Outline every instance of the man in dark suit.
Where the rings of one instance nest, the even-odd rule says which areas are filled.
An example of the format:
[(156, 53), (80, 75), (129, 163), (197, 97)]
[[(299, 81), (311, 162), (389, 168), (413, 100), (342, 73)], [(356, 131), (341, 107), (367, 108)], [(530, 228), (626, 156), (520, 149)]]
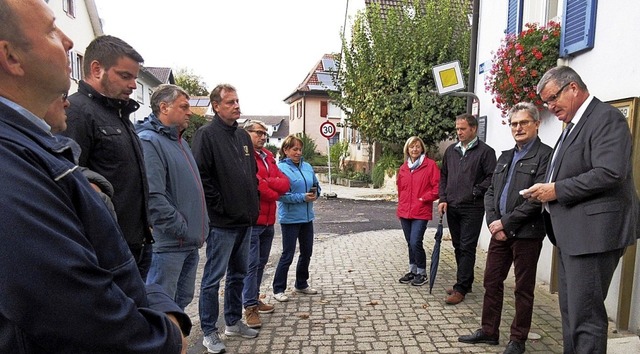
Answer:
[(464, 343), (485, 343), (495, 345), (499, 344), (499, 334), (504, 292), (504, 282), (513, 263), (515, 269), (515, 315), (511, 325), (509, 342), (503, 354), (520, 354), (525, 352), (525, 345), (531, 325), (536, 279), (537, 263), (542, 248), (545, 231), (540, 202), (526, 199), (520, 195), (519, 191), (527, 188), (538, 182), (543, 182), (552, 149), (541, 142), (538, 136), (540, 121), (538, 108), (530, 102), (523, 102), (515, 105), (509, 112), (509, 124), (516, 144), (514, 148), (502, 152), (493, 175), (491, 184), (484, 197), (487, 224), (492, 236), (488, 251), (484, 279), (485, 290), (482, 313), (481, 328), (472, 334), (460, 336), (458, 340)]
[(615, 269), (626, 247), (635, 243), (637, 237), (638, 201), (633, 182), (632, 172), (631, 135), (626, 119), (617, 109), (599, 100), (590, 94), (585, 84), (577, 73), (569, 67), (555, 67), (544, 74), (537, 87), (538, 93), (551, 112), (567, 125), (553, 152), (544, 183), (534, 185), (525, 192), (525, 196), (543, 203), (548, 235), (559, 251), (559, 297), (563, 329), (564, 353), (606, 353), (608, 318), (604, 302)]

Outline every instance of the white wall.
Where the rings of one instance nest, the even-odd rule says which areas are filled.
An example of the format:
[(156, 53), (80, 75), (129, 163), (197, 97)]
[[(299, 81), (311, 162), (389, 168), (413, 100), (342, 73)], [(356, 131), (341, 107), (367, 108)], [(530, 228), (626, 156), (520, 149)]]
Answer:
[[(640, 96), (640, 67), (638, 60), (640, 53), (637, 36), (640, 31), (640, 22), (636, 18), (636, 14), (640, 13), (640, 3), (621, 0), (598, 1), (595, 48), (561, 63), (573, 67), (582, 77), (592, 94), (604, 101)], [(489, 71), (493, 54), (499, 47), (506, 27), (507, 9), (507, 1), (481, 1), (478, 49), (478, 64), (485, 63), (485, 73), (476, 75), (476, 94), (480, 100), (480, 116), (487, 115), (487, 143), (495, 149), (498, 157), (501, 151), (513, 147), (514, 143), (507, 125), (502, 125), (501, 113), (491, 101), (491, 97), (484, 89), (485, 76)], [(547, 112), (543, 116), (539, 135), (543, 142), (553, 147), (563, 129), (561, 123)], [(538, 279), (548, 283), (550, 279), (552, 246), (546, 238), (538, 266)], [(640, 281), (635, 281), (630, 330), (640, 333)], [(609, 316), (615, 320), (620, 279), (619, 267), (611, 285), (606, 304), (608, 309)], [(489, 232), (484, 227), (479, 244), (483, 249), (487, 249), (490, 238)], [(640, 274), (640, 253), (638, 254), (635, 274)]]

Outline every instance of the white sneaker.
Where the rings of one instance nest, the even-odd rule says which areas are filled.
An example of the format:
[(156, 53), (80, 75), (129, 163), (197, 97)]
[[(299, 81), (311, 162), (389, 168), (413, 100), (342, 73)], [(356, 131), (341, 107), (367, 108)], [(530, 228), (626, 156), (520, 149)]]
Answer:
[(294, 288), (294, 290), (295, 292), (309, 295), (314, 295), (318, 293), (319, 292), (315, 289), (310, 287), (309, 287), (302, 289)]
[(283, 292), (279, 293), (277, 293), (273, 295), (274, 299), (280, 302), (287, 302), (289, 299), (287, 295)]
[(206, 348), (208, 353), (221, 353), (225, 352), (226, 348), (224, 344), (221, 340), (219, 336), (218, 332), (214, 332), (209, 335), (205, 336), (202, 343)]

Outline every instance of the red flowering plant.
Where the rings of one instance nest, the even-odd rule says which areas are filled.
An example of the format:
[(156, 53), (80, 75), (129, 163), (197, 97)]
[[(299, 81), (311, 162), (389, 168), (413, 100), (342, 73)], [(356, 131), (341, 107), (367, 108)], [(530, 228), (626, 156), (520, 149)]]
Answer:
[(519, 102), (526, 101), (534, 103), (539, 109), (543, 109), (543, 104), (536, 92), (536, 86), (542, 75), (549, 69), (556, 66), (558, 55), (559, 57), (560, 24), (552, 21), (545, 26), (539, 27), (533, 23), (525, 24), (525, 30), (518, 35), (510, 34), (504, 38), (492, 61), (492, 66), (485, 82), (485, 89), (493, 95), (492, 102), (501, 110), (504, 117), (512, 106)]

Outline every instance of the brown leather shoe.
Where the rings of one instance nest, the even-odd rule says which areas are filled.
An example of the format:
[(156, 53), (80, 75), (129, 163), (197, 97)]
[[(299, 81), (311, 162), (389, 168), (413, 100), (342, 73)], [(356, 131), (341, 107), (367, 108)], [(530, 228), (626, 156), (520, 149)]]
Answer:
[(447, 295), (451, 295), (454, 291), (454, 289), (452, 288), (447, 288), (446, 291)]
[(273, 305), (264, 303), (260, 300), (258, 300), (258, 312), (261, 314), (271, 313), (274, 312), (275, 307)]
[(252, 328), (258, 328), (262, 326), (262, 324), (258, 311), (258, 307), (259, 306), (255, 305), (254, 306), (250, 306), (246, 308), (244, 314), (245, 320), (247, 327)]
[(445, 303), (451, 305), (456, 305), (463, 301), (465, 297), (466, 296), (459, 292), (454, 290), (451, 295), (450, 295), (445, 299)]

